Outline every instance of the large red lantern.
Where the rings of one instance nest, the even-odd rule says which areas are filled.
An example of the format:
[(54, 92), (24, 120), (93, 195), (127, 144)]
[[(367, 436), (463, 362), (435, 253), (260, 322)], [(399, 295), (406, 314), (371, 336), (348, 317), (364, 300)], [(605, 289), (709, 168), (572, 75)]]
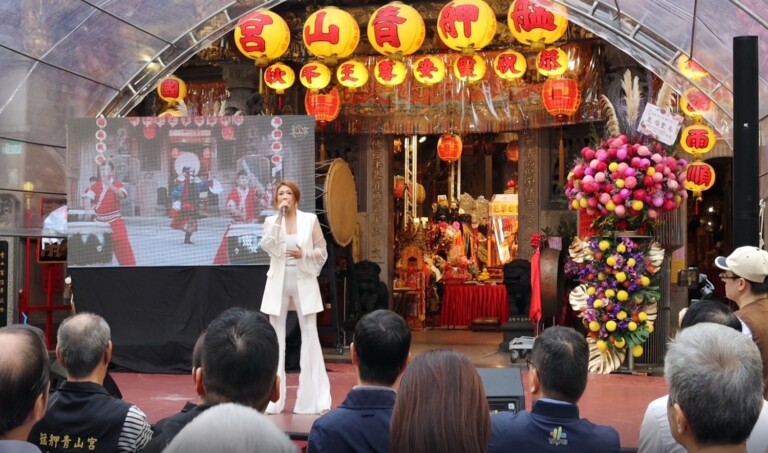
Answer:
[(437, 149), (438, 155), (441, 160), (448, 162), (456, 162), (461, 156), (463, 147), (461, 138), (457, 135), (453, 133), (445, 133), (438, 139)]
[(546, 110), (560, 121), (576, 113), (581, 102), (581, 96), (577, 80), (566, 78), (549, 79), (545, 81), (542, 88), (542, 101)]
[(305, 108), (307, 113), (314, 116), (317, 121), (324, 122), (329, 122), (334, 120), (339, 116), (341, 105), (341, 101), (338, 89), (334, 88), (325, 93), (307, 91), (305, 95)]

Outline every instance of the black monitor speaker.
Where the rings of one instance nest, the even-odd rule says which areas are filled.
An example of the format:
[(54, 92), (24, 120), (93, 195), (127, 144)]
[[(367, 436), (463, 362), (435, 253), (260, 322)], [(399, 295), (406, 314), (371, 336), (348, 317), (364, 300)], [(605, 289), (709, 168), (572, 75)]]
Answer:
[(487, 399), (492, 413), (503, 412), (507, 411), (512, 412), (516, 412), (525, 410), (525, 398), (522, 379), (521, 369), (516, 367), (511, 368), (477, 368), (477, 371), (481, 378), (483, 383)]

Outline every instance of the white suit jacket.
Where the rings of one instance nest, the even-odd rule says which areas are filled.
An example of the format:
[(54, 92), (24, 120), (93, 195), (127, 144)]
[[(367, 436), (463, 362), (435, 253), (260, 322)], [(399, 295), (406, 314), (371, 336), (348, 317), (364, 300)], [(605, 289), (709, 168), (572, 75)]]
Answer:
[[(299, 304), (304, 315), (323, 311), (323, 305), (317, 278), (320, 274), (327, 257), (326, 241), (322, 236), (318, 242), (313, 242), (313, 233), (315, 226), (319, 229), (319, 222), (315, 214), (297, 210), (297, 243), (304, 252), (304, 256), (297, 262), (297, 284), (299, 297), (298, 301), (294, 300), (294, 305)], [(276, 316), (280, 315), (283, 298), (283, 288), (286, 260), (285, 223), (284, 218), (280, 225), (276, 225), (277, 214), (266, 218), (264, 224), (264, 235), (259, 246), (270, 255), (270, 263), (260, 311), (266, 314)]]

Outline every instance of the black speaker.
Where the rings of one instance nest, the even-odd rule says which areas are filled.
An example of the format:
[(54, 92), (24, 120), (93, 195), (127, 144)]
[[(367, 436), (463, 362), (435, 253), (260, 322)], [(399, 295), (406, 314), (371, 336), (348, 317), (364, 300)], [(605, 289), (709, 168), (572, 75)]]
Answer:
[(515, 367), (513, 368), (478, 368), (477, 371), (481, 378), (483, 383), (487, 399), (490, 407), (491, 413), (503, 412), (507, 411), (512, 412), (525, 411), (525, 398), (522, 380), (522, 376), (520, 368)]

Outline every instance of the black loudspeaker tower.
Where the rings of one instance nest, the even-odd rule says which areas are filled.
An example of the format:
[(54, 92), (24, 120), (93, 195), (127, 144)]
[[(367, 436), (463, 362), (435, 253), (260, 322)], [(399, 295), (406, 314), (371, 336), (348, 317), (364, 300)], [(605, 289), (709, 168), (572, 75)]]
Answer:
[(503, 412), (507, 411), (512, 412), (525, 411), (525, 397), (523, 387), (521, 369), (516, 367), (512, 368), (478, 368), (477, 371), (480, 376), (483, 383), (487, 399), (490, 407), (491, 413)]
[(732, 231), (733, 249), (742, 246), (757, 246), (759, 242), (759, 159), (758, 143), (759, 139), (759, 128), (758, 53), (758, 36), (738, 36), (733, 38), (733, 150), (733, 227)]

